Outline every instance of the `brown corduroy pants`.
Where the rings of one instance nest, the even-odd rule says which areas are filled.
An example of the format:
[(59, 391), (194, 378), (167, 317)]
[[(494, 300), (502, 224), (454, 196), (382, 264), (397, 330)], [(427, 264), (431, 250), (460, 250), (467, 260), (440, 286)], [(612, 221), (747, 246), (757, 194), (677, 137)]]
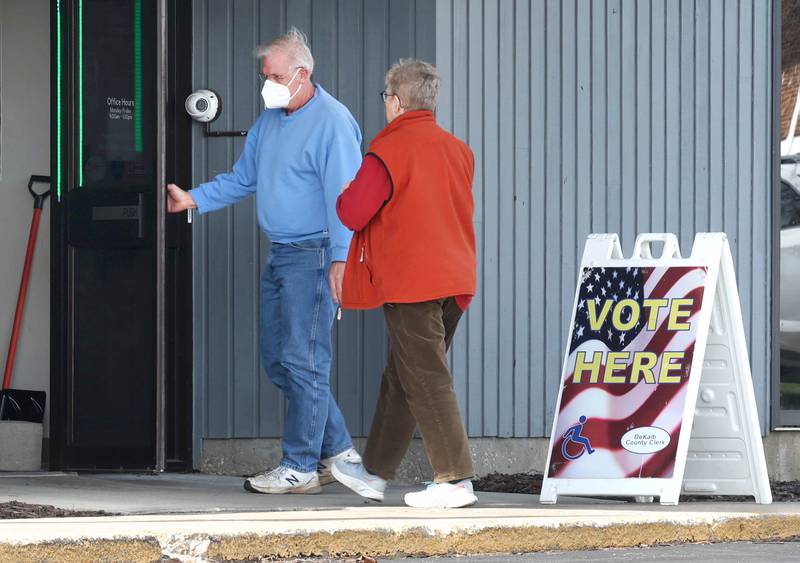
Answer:
[(426, 302), (405, 304), (387, 304), (383, 308), (390, 339), (390, 356), (384, 372), (377, 406), (363, 458), (365, 469), (389, 481), (394, 478), (396, 470), (408, 448), (416, 427), (419, 426), (424, 446), (434, 471), (434, 481), (438, 483), (474, 477), (474, 470), (466, 432), (453, 386), (453, 379), (448, 364), (447, 353), (462, 313), (453, 297)]

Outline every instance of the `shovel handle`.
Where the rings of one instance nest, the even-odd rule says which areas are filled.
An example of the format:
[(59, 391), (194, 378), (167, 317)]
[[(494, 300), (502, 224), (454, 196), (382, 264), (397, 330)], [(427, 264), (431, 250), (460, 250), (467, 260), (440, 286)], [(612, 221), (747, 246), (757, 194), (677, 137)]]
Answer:
[(32, 263), (43, 203), (50, 194), (50, 189), (42, 193), (36, 193), (32, 188), (33, 183), (49, 183), (51, 177), (32, 175), (27, 188), (34, 198), (34, 210), (30, 230), (15, 314), (11, 337), (7, 354), (3, 380), (3, 391), (10, 387), (14, 363), (20, 331), (26, 297), (29, 284)]

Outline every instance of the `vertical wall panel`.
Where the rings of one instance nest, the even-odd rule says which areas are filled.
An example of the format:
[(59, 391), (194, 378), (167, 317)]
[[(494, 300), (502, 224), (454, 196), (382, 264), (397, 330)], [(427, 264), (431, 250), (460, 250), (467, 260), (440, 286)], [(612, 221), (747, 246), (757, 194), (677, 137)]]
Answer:
[[(708, 114), (705, 125), (700, 129), (707, 129), (709, 138), (709, 154), (708, 159), (709, 177), (709, 217), (710, 230), (719, 231), (723, 229), (725, 205), (719, 203), (724, 201), (724, 185), (725, 181), (724, 168), (724, 108), (724, 18), (725, 0), (709, 0), (709, 22), (708, 29), (709, 53), (709, 64), (708, 87), (709, 97)], [(719, 22), (712, 26), (710, 22)], [(697, 218), (702, 221), (703, 217)]]
[[(234, 211), (229, 208), (208, 217), (208, 294), (215, 298), (208, 310), (208, 340), (214, 343), (214, 350), (208, 350), (209, 360), (207, 386), (208, 431), (208, 437), (223, 437), (232, 433), (233, 401), (233, 357), (232, 353), (233, 329), (231, 276), (233, 261), (231, 253), (232, 216)], [(230, 69), (232, 28), (231, 19), (232, 7), (230, 3), (213, 3), (208, 6), (207, 26), (208, 42), (208, 83), (226, 99), (230, 99), (231, 93)], [(213, 176), (229, 168), (231, 140), (221, 139), (214, 150), (210, 150), (205, 165), (207, 176)], [(231, 127), (232, 112), (225, 112), (217, 122), (217, 126)]]
[[(666, 3), (655, 2), (648, 4), (652, 15), (649, 22), (651, 39), (651, 58), (649, 62), (645, 59), (639, 64), (645, 68), (649, 68), (651, 86), (650, 97), (640, 100), (640, 107), (647, 105), (651, 106), (650, 119), (650, 151), (642, 160), (643, 165), (649, 163), (651, 171), (649, 182), (643, 185), (650, 187), (650, 207), (649, 222), (640, 223), (639, 229), (645, 232), (648, 228), (656, 232), (665, 232), (666, 203), (668, 198), (666, 161), (665, 163), (667, 131), (667, 95), (666, 56), (667, 48), (665, 23), (667, 12)], [(646, 147), (648, 143), (636, 143)], [(649, 191), (643, 188), (643, 192)]]
[[(349, 108), (361, 127), (366, 145), (386, 123), (379, 95), (387, 68), (398, 58), (418, 57), (435, 62), (436, 3), (417, 0), (239, 0), (195, 1), (193, 76), (195, 88), (205, 87), (217, 90), (223, 96), (223, 113), (212, 129), (248, 129), (261, 110), (257, 79), (258, 65), (252, 50), (294, 25), (308, 34), (316, 63), (314, 79)], [(282, 396), (266, 378), (261, 365), (259, 349), (259, 276), (270, 245), (257, 226), (254, 198), (227, 209), (196, 218), (194, 242), (195, 286), (195, 451), (199, 454), (201, 438), (280, 437), (285, 406)], [(353, 436), (368, 433), (388, 348), (381, 311), (347, 312), (334, 329), (335, 354), (332, 383)], [(231, 168), (244, 146), (243, 138), (206, 138), (198, 126), (193, 131), (195, 185)]]
[[(636, 40), (634, 50), (633, 72), (635, 76), (636, 89), (634, 106), (636, 110), (635, 120), (635, 136), (640, 139), (652, 139), (652, 127), (653, 104), (651, 99), (652, 85), (652, 66), (651, 62), (652, 44), (652, 13), (650, 4), (635, 2), (635, 28)], [(635, 183), (633, 191), (635, 195), (636, 203), (634, 232), (643, 231), (645, 225), (650, 226), (652, 190), (639, 190), (638, 186), (652, 186), (652, 172), (651, 153), (653, 142), (648, 143), (637, 143), (632, 158), (635, 171)], [(626, 72), (631, 73), (630, 68)]]
[[(547, 39), (545, 35), (546, 0), (535, 0), (531, 3), (530, 26), (531, 47), (530, 52), (531, 62), (529, 80), (531, 91), (530, 139), (531, 145), (530, 191), (531, 211), (530, 235), (531, 261), (529, 270), (531, 294), (531, 370), (529, 374), (529, 424), (531, 435), (540, 436), (545, 434), (547, 399), (543, 391), (544, 366), (546, 362), (547, 336), (545, 309), (546, 298), (545, 291), (545, 261), (547, 252), (545, 219), (546, 211), (541, 191), (546, 175), (546, 140), (542, 132), (545, 126), (546, 112), (545, 80), (547, 49)], [(445, 35), (438, 32), (439, 41), (446, 41)]]
[[(483, 158), (484, 136), (483, 126), (484, 47), (484, 9), (483, 2), (479, 0), (467, 0), (467, 2), (458, 4), (456, 9), (466, 11), (466, 18), (467, 94), (466, 117), (468, 125), (466, 139), (476, 156), (473, 191), (475, 196), (475, 230), (478, 259), (477, 277), (480, 283), (484, 278), (485, 267), (483, 258), (484, 222), (484, 200), (483, 196), (485, 159)], [(489, 417), (491, 425), (491, 412), (484, 416), (484, 314), (485, 292), (479, 291), (472, 302), (467, 320), (468, 332), (468, 381), (467, 428), (470, 436), (483, 436), (485, 432), (485, 419)], [(440, 31), (438, 27), (442, 22), (437, 22), (437, 44), (440, 40)], [(488, 378), (496, 377), (496, 373), (491, 373)]]
[[(695, 25), (692, 40), (694, 44), (695, 56), (693, 73), (696, 84), (694, 100), (695, 108), (695, 121), (700, 121), (700, 126), (695, 125), (693, 142), (698, 158), (694, 158), (693, 185), (708, 186), (708, 190), (704, 193), (698, 190), (694, 190), (695, 222), (689, 227), (693, 231), (697, 231), (702, 224), (706, 229), (711, 225), (710, 212), (711, 207), (709, 195), (711, 187), (710, 166), (710, 145), (711, 131), (709, 131), (710, 109), (711, 70), (710, 63), (711, 59), (710, 10), (710, 2), (703, 1), (695, 3)], [(718, 105), (715, 98), (714, 106)]]
[(684, 246), (691, 243), (695, 230), (695, 215), (697, 210), (695, 204), (695, 191), (696, 185), (694, 156), (695, 150), (696, 112), (700, 109), (696, 107), (697, 90), (695, 86), (696, 57), (695, 48), (695, 0), (682, 0), (680, 4), (680, 14), (679, 18), (680, 32), (679, 48), (680, 58), (680, 121), (679, 144), (680, 187), (679, 206), (679, 238)]
[[(444, 88), (440, 104), (441, 123), (469, 143), (476, 155), (475, 218), (480, 251), (479, 294), (467, 315), (468, 338), (455, 340), (454, 362), (468, 374), (467, 418), (471, 435), (504, 436), (533, 436), (547, 435), (557, 390), (580, 252), (588, 232), (616, 232), (622, 236), (623, 251), (630, 253), (636, 231), (675, 232), (687, 256), (696, 231), (727, 231), (733, 248), (762, 424), (766, 424), (770, 372), (771, 200), (772, 3), (758, 0), (525, 0), (501, 2), (498, 20), (496, 2), (473, 0), (437, 0), (437, 51), (450, 59), (440, 66)], [(505, 294), (513, 275), (513, 300)], [(513, 237), (509, 240), (509, 217), (513, 217)], [(508, 368), (507, 354), (514, 354), (513, 366)]]
[(482, 347), (483, 367), (483, 435), (497, 436), (498, 430), (499, 344), (499, 321), (498, 317), (500, 297), (499, 286), (499, 258), (500, 250), (498, 237), (499, 225), (498, 208), (499, 198), (507, 194), (501, 194), (499, 180), (500, 159), (499, 132), (499, 106), (501, 101), (499, 86), (499, 53), (498, 0), (484, 0), (482, 24), (484, 73), (481, 101), (482, 105), (482, 117), (484, 122), (482, 151), (476, 155), (482, 162), (484, 188), (481, 207), (482, 229), (480, 258), (482, 266), (482, 274), (478, 278), (478, 283), (483, 289), (483, 343)]
[(680, 156), (681, 152), (680, 135), (681, 118), (680, 111), (681, 92), (680, 87), (680, 12), (681, 0), (668, 0), (665, 4), (665, 16), (661, 23), (665, 28), (664, 44), (665, 58), (665, 152), (657, 157), (665, 160), (664, 188), (665, 192), (665, 229), (680, 236), (680, 199), (681, 189)]
[[(435, 45), (437, 64), (442, 75), (448, 74), (452, 76), (452, 88), (444, 88), (439, 95), (447, 97), (447, 102), (441, 101), (437, 115), (443, 126), (462, 139), (467, 139), (469, 134), (467, 109), (469, 89), (468, 84), (467, 57), (468, 39), (466, 9), (453, 14), (451, 3), (444, 3), (438, 6), (437, 17), (452, 21), (454, 33), (452, 42), (441, 43), (437, 41)], [(460, 323), (451, 348), (453, 374), (459, 403), (467, 409), (466, 417), (468, 430), (478, 428), (480, 424), (478, 416), (467, 408), (474, 399), (470, 392), (470, 375), (469, 354), (470, 331), (474, 330), (474, 321), (468, 318)]]
[[(514, 145), (515, 103), (502, 104), (498, 95), (499, 127), (498, 160), (500, 165), (497, 180), (499, 186), (509, 186), (510, 197), (503, 197), (499, 190), (497, 195), (498, 247), (498, 290), (499, 300), (496, 317), (498, 321), (498, 406), (498, 434), (504, 437), (513, 436), (514, 430), (514, 360), (514, 311), (516, 302), (514, 292), (514, 242), (515, 170), (513, 166), (503, 166), (502, 154), (515, 153)], [(499, 35), (499, 74), (497, 83), (503, 88), (511, 91), (515, 76), (514, 59), (514, 29), (509, 27)], [(514, 2), (500, 2), (498, 17), (499, 22), (514, 22)]]
[[(591, 101), (590, 116), (590, 137), (592, 149), (592, 232), (605, 232), (607, 228), (607, 182), (608, 156), (606, 151), (607, 133), (607, 73), (606, 52), (607, 7), (606, 0), (598, 0), (590, 3), (590, 11), (587, 15), (591, 21), (591, 56), (592, 66), (590, 82)], [(536, 187), (541, 191), (545, 191), (545, 183)], [(544, 112), (549, 107), (546, 99)]]
[(737, 198), (739, 203), (737, 211), (738, 221), (737, 278), (749, 289), (742, 296), (743, 315), (746, 326), (752, 326), (753, 312), (753, 259), (753, 221), (752, 210), (753, 163), (751, 142), (753, 138), (753, 25), (753, 3), (739, 0), (739, 39), (738, 43), (739, 65), (737, 90), (738, 98), (738, 134), (739, 142), (736, 148), (738, 181), (737, 186)]
[[(622, 138), (635, 138), (639, 111), (636, 102), (637, 73), (636, 56), (638, 28), (636, 22), (638, 4), (636, 0), (623, 0), (621, 6), (621, 47), (620, 104), (621, 132)], [(620, 156), (622, 228), (620, 235), (625, 241), (634, 237), (637, 229), (636, 150), (623, 150)]]
[[(258, 321), (257, 308), (252, 306), (251, 296), (257, 292), (259, 264), (259, 245), (258, 230), (233, 229), (232, 246), (240, 258), (235, 260), (232, 275), (232, 313), (237, 329), (232, 345), (233, 369), (233, 401), (236, 408), (233, 412), (233, 432), (251, 435), (257, 431), (260, 414), (257, 396), (260, 369), (258, 349)], [(252, 59), (252, 44), (257, 41), (257, 20), (253, 16), (253, 2), (237, 2), (232, 5), (232, 24), (247, 40), (237, 41), (232, 44), (230, 64), (232, 77), (231, 84), (232, 92), (228, 109), (231, 115), (232, 128), (248, 129), (253, 108), (252, 92), (257, 89), (258, 82)], [(255, 201), (251, 198), (234, 207), (232, 211), (234, 224), (251, 223), (255, 217)], [(231, 143), (232, 152), (237, 156), (244, 148), (244, 139), (240, 138)]]
[[(754, 386), (760, 412), (769, 413), (770, 404), (772, 355), (768, 353), (771, 346), (771, 317), (769, 305), (772, 301), (770, 291), (771, 276), (764, 276), (764, 270), (770, 272), (772, 265), (764, 262), (771, 253), (771, 227), (767, 219), (771, 213), (771, 201), (766, 192), (750, 191), (750, 202), (752, 255), (765, 258), (752, 261), (751, 275), (749, 288), (751, 296), (750, 350), (762, 352), (755, 367)], [(772, 69), (761, 61), (770, 61), (769, 43), (759, 39), (759, 31), (771, 27), (772, 15), (767, 2), (753, 3), (752, 31), (753, 35), (753, 51), (752, 55), (753, 73), (750, 85), (753, 96), (753, 113), (752, 134), (754, 139), (771, 139), (773, 134), (770, 115), (773, 91), (762, 86), (772, 83)], [(749, 143), (751, 166), (751, 185), (756, 186), (771, 176), (773, 168), (769, 160), (762, 155), (762, 142)]]
[[(530, 239), (531, 220), (530, 181), (531, 145), (529, 136), (530, 122), (530, 76), (514, 73), (513, 144), (509, 149), (515, 152), (512, 183), (514, 191), (513, 204), (513, 237), (509, 243), (513, 249), (513, 298), (511, 311), (505, 312), (501, 319), (514, 319), (513, 325), (507, 320), (503, 321), (513, 330), (513, 401), (508, 403), (508, 410), (512, 412), (513, 436), (527, 436), (529, 432), (529, 398), (531, 363), (531, 349), (529, 337), (531, 324), (530, 263), (531, 250)], [(509, 56), (515, 68), (530, 68), (530, 48), (529, 3), (514, 3), (514, 49), (516, 60)]]
[[(561, 139), (563, 109), (561, 104), (562, 88), (561, 0), (547, 0), (545, 8), (545, 85), (544, 92), (546, 105), (544, 128), (540, 133), (544, 139), (544, 182), (536, 186), (534, 199), (539, 201), (545, 211), (544, 255), (546, 263), (543, 270), (551, 274), (544, 277), (544, 295), (537, 299), (537, 308), (545, 314), (539, 321), (544, 323), (544, 360), (546, 365), (557, 365), (563, 355), (560, 344), (562, 337), (548, 323), (561, 324), (559, 320), (564, 313), (562, 299), (563, 288), (559, 274), (563, 249), (562, 224), (562, 201), (563, 189), (561, 173), (562, 152)], [(539, 396), (544, 399), (545, 418), (544, 423), (549, 430), (558, 389), (559, 374), (551, 370), (545, 370), (543, 379), (539, 383)], [(541, 185), (553, 185), (553, 189), (542, 191)]]
[[(606, 82), (605, 89), (606, 104), (601, 116), (605, 120), (606, 134), (604, 145), (606, 156), (606, 208), (607, 224), (624, 227), (624, 217), (622, 213), (621, 184), (621, 156), (623, 152), (621, 130), (623, 112), (621, 105), (621, 41), (623, 32), (621, 24), (621, 8), (619, 0), (608, 0), (605, 12), (605, 41), (606, 45), (605, 54), (600, 60), (604, 61)], [(630, 115), (630, 111), (626, 107), (625, 114)]]

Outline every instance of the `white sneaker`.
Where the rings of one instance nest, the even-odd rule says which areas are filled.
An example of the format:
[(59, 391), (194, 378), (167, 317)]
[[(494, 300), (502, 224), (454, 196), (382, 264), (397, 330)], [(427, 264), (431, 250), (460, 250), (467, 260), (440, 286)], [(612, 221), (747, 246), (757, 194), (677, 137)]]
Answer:
[(255, 475), (245, 480), (244, 487), (247, 491), (260, 493), (273, 494), (295, 493), (306, 494), (313, 494), (321, 492), (320, 484), (316, 472), (300, 472), (280, 466), (270, 471)]
[(350, 449), (328, 458), (323, 459), (319, 461), (317, 473), (319, 481), (322, 486), (332, 483), (336, 481), (331, 472), (331, 467), (335, 461), (347, 461), (353, 463), (361, 463), (362, 458), (354, 448), (350, 448)]
[(358, 494), (366, 498), (378, 501), (383, 501), (385, 490), (387, 485), (387, 481), (377, 476), (370, 473), (366, 470), (361, 462), (355, 463), (342, 460), (336, 460), (331, 467), (331, 471), (334, 477), (340, 482)]
[(406, 504), (411, 507), (424, 508), (458, 508), (472, 505), (477, 502), (477, 498), (474, 493), (472, 483), (470, 479), (466, 479), (456, 483), (431, 483), (423, 491), (407, 493), (404, 498)]

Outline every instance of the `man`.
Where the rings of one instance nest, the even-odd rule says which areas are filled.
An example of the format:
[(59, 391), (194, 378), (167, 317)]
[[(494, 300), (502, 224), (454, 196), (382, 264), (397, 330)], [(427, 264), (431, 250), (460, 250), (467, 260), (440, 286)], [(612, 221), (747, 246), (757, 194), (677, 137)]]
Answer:
[(261, 278), (260, 345), (264, 367), (272, 382), (283, 391), (289, 402), (282, 440), (283, 456), (278, 467), (247, 479), (243, 485), (248, 491), (264, 493), (319, 493), (321, 484), (331, 483), (330, 466), (337, 459), (359, 460), (342, 415), (330, 391), (331, 335), (335, 303), (340, 301), (346, 255), (351, 235), (336, 217), (335, 202), (342, 184), (353, 176), (361, 162), (359, 127), (348, 110), (311, 79), (314, 61), (304, 35), (293, 27), (288, 33), (257, 49), (264, 84), (261, 92), (266, 107), (248, 133), (245, 148), (232, 170), (187, 192), (172, 184), (168, 185), (170, 213), (192, 208), (203, 214), (237, 202), (255, 193), (259, 225), (273, 244)]
[(434, 483), (422, 491), (406, 494), (405, 501), (410, 507), (455, 508), (476, 503), (471, 480), (475, 472), (446, 354), (459, 321), (476, 288), (476, 264), (472, 188), (474, 158), (468, 146), (437, 126), (433, 112), (439, 91), (439, 78), (434, 66), (419, 60), (402, 60), (386, 74), (386, 90), (382, 93), (388, 125), (376, 136), (355, 179), (345, 187), (337, 202), (337, 211), (344, 224), (358, 232), (352, 241), (345, 272), (343, 307), (363, 309), (383, 306), (391, 344), (390, 357), (384, 372), (378, 402), (362, 463), (351, 460), (336, 460), (331, 471), (338, 480), (364, 497), (382, 501), (387, 481), (393, 478), (418, 425), (434, 474)]

